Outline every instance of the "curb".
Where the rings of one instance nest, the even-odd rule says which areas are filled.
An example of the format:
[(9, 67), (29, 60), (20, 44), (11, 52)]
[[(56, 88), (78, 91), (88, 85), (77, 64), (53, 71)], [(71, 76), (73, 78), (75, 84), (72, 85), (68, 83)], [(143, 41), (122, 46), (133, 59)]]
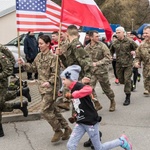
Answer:
[(23, 121), (27, 121), (40, 120), (41, 118), (41, 113), (39, 112), (35, 112), (37, 113), (31, 113), (27, 116), (29, 117), (25, 117), (21, 114), (10, 115), (6, 115), (2, 116), (2, 123), (15, 122)]

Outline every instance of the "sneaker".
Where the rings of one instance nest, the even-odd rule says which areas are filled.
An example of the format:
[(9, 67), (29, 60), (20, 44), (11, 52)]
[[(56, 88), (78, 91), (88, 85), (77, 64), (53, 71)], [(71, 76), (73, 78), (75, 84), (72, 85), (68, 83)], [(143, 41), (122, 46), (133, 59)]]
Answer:
[(126, 150), (132, 150), (132, 145), (129, 141), (126, 135), (122, 135), (119, 139), (124, 142), (123, 143), (123, 144), (120, 146)]
[(142, 75), (138, 73), (137, 80), (139, 82), (140, 82), (141, 76)]
[(136, 85), (132, 85), (131, 90), (132, 91), (134, 91), (136, 89)]
[(117, 79), (115, 79), (115, 83), (118, 84), (119, 84), (119, 80)]

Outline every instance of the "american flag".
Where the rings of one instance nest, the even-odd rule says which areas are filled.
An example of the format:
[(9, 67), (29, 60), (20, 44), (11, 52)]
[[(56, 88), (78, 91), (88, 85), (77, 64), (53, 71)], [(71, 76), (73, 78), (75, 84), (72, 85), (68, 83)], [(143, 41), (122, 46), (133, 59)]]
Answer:
[[(18, 31), (38, 31), (42, 32), (47, 31), (47, 32), (58, 31), (59, 29), (60, 20), (61, 12), (61, 7), (55, 3), (50, 0), (16, 0), (16, 17), (17, 27)], [(66, 30), (68, 25), (69, 24), (62, 24), (62, 30)]]

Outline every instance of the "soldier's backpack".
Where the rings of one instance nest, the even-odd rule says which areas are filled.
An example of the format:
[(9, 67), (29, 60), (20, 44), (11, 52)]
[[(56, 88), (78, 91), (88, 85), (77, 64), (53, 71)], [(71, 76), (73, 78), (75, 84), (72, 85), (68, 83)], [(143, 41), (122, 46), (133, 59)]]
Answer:
[(8, 48), (3, 46), (3, 45), (0, 44), (0, 52), (4, 54), (10, 61), (13, 65), (14, 66), (16, 62), (14, 57), (12, 53)]

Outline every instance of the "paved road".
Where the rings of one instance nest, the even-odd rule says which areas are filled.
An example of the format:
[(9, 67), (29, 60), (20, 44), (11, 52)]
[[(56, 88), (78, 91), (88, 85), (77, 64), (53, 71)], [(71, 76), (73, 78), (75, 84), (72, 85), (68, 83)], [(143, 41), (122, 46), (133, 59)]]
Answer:
[[(123, 106), (122, 104), (124, 100), (125, 96), (123, 90), (123, 85), (117, 85), (114, 83), (114, 79), (112, 74), (110, 74), (111, 82), (116, 96), (117, 108), (115, 112), (108, 112), (109, 106), (109, 101), (104, 93), (102, 95), (102, 91), (99, 85), (97, 85), (96, 90), (98, 94), (99, 99), (104, 109), (98, 112), (103, 118), (100, 125), (100, 129), (103, 133), (102, 142), (106, 142), (106, 141), (114, 139), (118, 137), (124, 132), (129, 138), (133, 145), (133, 150), (149, 150), (150, 128), (150, 97), (143, 96), (143, 81), (137, 83), (137, 90), (134, 92), (132, 92), (131, 105), (127, 106)], [(0, 150), (66, 150), (66, 141), (61, 141), (55, 144), (51, 144), (50, 140), (53, 134), (53, 132), (50, 126), (45, 120), (41, 119), (41, 120), (9, 123), (3, 124), (4, 128), (5, 136), (2, 138), (0, 138)], [(85, 149), (90, 150), (90, 148), (83, 148), (83, 143), (88, 137), (86, 133), (80, 142), (77, 150), (81, 150)], [(70, 116), (71, 112), (69, 111), (62, 114), (67, 118)], [(114, 150), (121, 150), (121, 148), (117, 148)], [(71, 128), (75, 125), (70, 124)]]

